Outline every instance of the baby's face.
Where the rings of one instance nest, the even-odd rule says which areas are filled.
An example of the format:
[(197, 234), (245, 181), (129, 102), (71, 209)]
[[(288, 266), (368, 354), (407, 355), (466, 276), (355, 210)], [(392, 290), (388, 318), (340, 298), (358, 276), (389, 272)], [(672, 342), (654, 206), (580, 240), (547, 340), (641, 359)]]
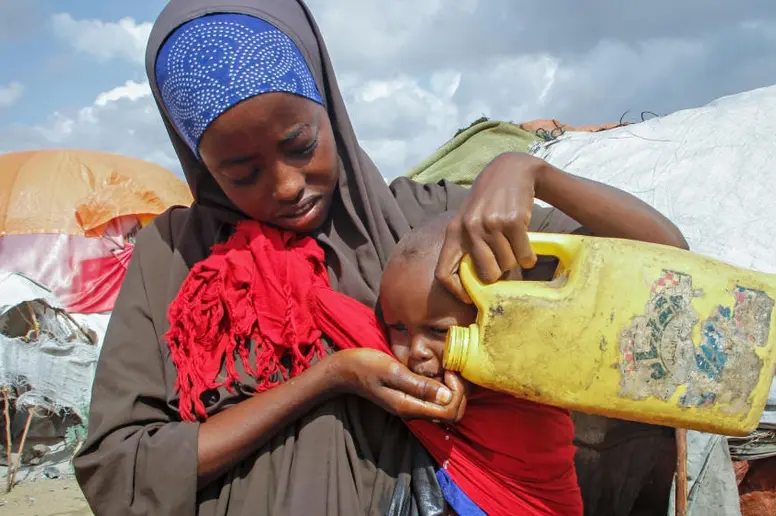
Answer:
[(434, 277), (435, 260), (430, 257), (419, 257), (415, 260), (401, 259), (391, 261), (383, 274), (380, 293), (380, 304), (384, 321), (388, 330), (391, 348), (396, 357), (414, 373), (441, 381), (444, 373), (442, 365), (447, 330), (452, 326), (468, 326), (476, 320), (476, 310), (474, 306), (465, 304), (452, 295)]

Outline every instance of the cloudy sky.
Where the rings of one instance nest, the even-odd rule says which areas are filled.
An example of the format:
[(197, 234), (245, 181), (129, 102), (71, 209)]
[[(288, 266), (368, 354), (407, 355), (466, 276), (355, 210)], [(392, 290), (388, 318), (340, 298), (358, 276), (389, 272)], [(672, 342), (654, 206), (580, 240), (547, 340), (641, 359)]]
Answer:
[[(776, 83), (776, 3), (772, 0), (655, 0), (648, 2), (613, 0), (556, 0), (549, 2), (506, 0), (308, 0), (324, 34), (359, 137), (387, 178), (397, 175), (434, 150), (460, 127), (483, 115), (516, 122), (539, 118), (555, 118), (569, 124), (590, 124), (617, 121), (626, 111), (628, 120), (638, 120), (644, 111), (662, 114), (703, 104), (718, 97)], [(132, 3), (89, 0), (0, 0), (0, 152), (45, 147), (91, 148), (137, 156), (179, 170), (148, 89), (143, 64), (145, 44), (154, 19), (164, 5), (164, 0), (136, 0)]]

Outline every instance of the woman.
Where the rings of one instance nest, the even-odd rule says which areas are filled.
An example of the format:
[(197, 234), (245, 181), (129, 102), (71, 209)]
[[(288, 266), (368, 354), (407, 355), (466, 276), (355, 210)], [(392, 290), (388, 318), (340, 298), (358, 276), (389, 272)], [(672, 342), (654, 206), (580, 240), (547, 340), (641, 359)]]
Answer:
[[(399, 179), (389, 187), (356, 141), (324, 43), (308, 9), (297, 0), (173, 0), (156, 21), (147, 50), (147, 68), (154, 95), (196, 201), (190, 209), (171, 209), (142, 231), (113, 315), (96, 374), (87, 440), (74, 462), (78, 480), (96, 515), (248, 515), (443, 514), (444, 503), (431, 460), (403, 425), (401, 417), (455, 421), (466, 407), (461, 382), (453, 378), (447, 386), (415, 375), (388, 356), (366, 349), (332, 352), (289, 380), (267, 389), (267, 378), (254, 377), (238, 365), (236, 387), (211, 389), (193, 401), (180, 397), (176, 381), (182, 373), (168, 343), (168, 306), (174, 304), (191, 268), (209, 256), (213, 245), (229, 238), (239, 220), (250, 219), (296, 233), (311, 235), (324, 250), (331, 283), (337, 290), (373, 307), (382, 268), (394, 243), (409, 229), (435, 213), (457, 208), (460, 214), (451, 222), (436, 274), (452, 290), (465, 298), (455, 272), (463, 252), (472, 253), (482, 277), (491, 281), (518, 264), (531, 267), (535, 260), (525, 230), (575, 231), (583, 224), (594, 233), (685, 246), (680, 232), (662, 216), (623, 192), (572, 177), (528, 155), (502, 155), (484, 170), (470, 192), (447, 183), (423, 186)], [(534, 195), (568, 213), (533, 207)]]

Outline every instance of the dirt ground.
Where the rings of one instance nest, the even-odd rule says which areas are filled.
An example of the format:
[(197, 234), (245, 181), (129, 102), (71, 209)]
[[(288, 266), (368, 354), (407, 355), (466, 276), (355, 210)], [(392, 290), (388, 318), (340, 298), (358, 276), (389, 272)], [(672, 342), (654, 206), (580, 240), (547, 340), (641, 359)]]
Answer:
[(74, 479), (41, 480), (25, 482), (14, 487), (11, 493), (5, 493), (5, 479), (0, 484), (0, 515), (27, 516), (93, 516), (87, 504), (83, 497), (79, 488)]

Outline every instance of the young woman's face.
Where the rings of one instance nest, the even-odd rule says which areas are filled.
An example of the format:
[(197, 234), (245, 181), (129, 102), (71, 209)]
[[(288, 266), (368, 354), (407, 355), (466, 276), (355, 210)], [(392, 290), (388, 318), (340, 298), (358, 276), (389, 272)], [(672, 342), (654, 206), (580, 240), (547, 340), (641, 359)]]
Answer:
[(336, 145), (327, 112), (321, 105), (297, 95), (273, 92), (260, 95), (244, 101), (222, 114), (207, 128), (200, 141), (199, 151), (201, 159), (229, 199), (243, 212), (254, 220), (299, 233), (311, 232), (320, 227), (327, 218), (338, 179), (339, 171)]

